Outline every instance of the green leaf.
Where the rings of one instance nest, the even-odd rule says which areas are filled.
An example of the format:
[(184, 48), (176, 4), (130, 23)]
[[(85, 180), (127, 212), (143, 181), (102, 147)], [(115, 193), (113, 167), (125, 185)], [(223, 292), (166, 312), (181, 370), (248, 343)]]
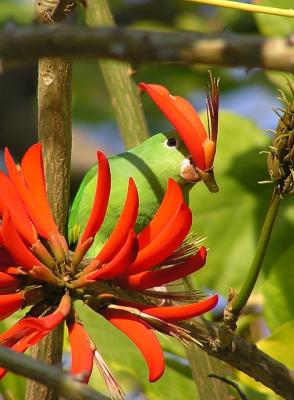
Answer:
[(271, 329), (276, 329), (282, 324), (294, 318), (294, 304), (293, 281), (291, 278), (292, 274), (291, 270), (293, 263), (294, 245), (290, 244), (281, 257), (275, 261), (264, 283), (265, 311), (266, 320)]
[[(240, 288), (250, 266), (254, 253), (258, 237), (271, 196), (273, 185), (259, 185), (256, 181), (268, 179), (266, 167), (266, 156), (258, 154), (260, 150), (265, 150), (270, 143), (270, 139), (248, 119), (229, 113), (221, 113), (219, 139), (215, 167), (215, 175), (221, 191), (217, 194), (209, 194), (205, 186), (198, 183), (192, 191), (191, 204), (195, 220), (193, 227), (194, 231), (209, 238), (204, 243), (210, 249), (206, 266), (193, 276), (198, 287), (207, 287), (226, 295), (229, 287)], [(290, 286), (290, 268), (294, 253), (293, 237), (294, 217), (293, 197), (289, 196), (282, 201), (262, 270), (254, 292), (263, 292), (265, 313), (270, 328), (275, 328), (287, 321), (294, 318), (294, 293)]]
[(32, 4), (19, 4), (19, 2), (13, 2), (10, 0), (1, 0), (0, 7), (0, 25), (13, 21), (20, 24), (27, 24), (32, 22), (33, 14), (34, 10)]
[(194, 275), (197, 286), (208, 287), (226, 295), (230, 287), (239, 288), (250, 265), (254, 252), (258, 234), (262, 221), (265, 208), (270, 199), (272, 188), (268, 185), (259, 185), (257, 181), (267, 179), (266, 160), (265, 155), (259, 155), (260, 151), (265, 149), (270, 142), (267, 136), (251, 121), (243, 117), (227, 112), (221, 112), (220, 117), (220, 127), (215, 166), (215, 174), (220, 190), (218, 194), (211, 194), (203, 184), (197, 184), (191, 193), (191, 205), (194, 217), (193, 230), (201, 236), (208, 237), (204, 244), (209, 248), (208, 259), (205, 267)]
[[(171, 357), (171, 355), (166, 357), (166, 369), (162, 378), (156, 383), (149, 383), (147, 367), (143, 358), (137, 349), (128, 338), (103, 318), (82, 304), (78, 304), (77, 308), (79, 316), (83, 321), (88, 332), (113, 372), (115, 377), (122, 386), (126, 392), (139, 389), (144, 392), (148, 400), (161, 400), (167, 398), (170, 400), (177, 400), (181, 398), (188, 398), (192, 400), (197, 400), (198, 398), (196, 387), (191, 377), (190, 369), (185, 359), (178, 357)], [(98, 390), (107, 394), (106, 388), (102, 383), (102, 379), (96, 372), (90, 383)], [(174, 341), (170, 339), (162, 339), (167, 346), (169, 353), (173, 350)]]
[[(289, 17), (281, 17), (277, 16), (258, 13), (254, 14), (258, 26), (261, 33), (266, 36), (285, 36), (293, 32), (294, 28), (294, 19)], [(276, 7), (286, 9), (293, 9), (293, 0), (279, 0), (278, 2), (275, 0), (261, 0), (257, 2), (259, 6), (263, 6)]]

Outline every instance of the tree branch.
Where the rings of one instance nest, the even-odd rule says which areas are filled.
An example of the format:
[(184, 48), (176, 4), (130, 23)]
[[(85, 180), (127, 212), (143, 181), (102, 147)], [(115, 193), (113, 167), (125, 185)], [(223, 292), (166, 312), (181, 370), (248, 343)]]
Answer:
[(60, 25), (60, 26), (21, 28), (15, 28), (8, 31), (0, 31), (0, 56), (4, 59), (25, 60), (48, 56), (92, 57), (109, 58), (132, 61), (136, 65), (148, 62), (176, 62), (220, 65), (233, 67), (242, 66), (249, 68), (260, 67), (267, 69), (294, 72), (294, 45), (290, 38), (266, 38), (259, 36), (246, 36), (222, 34), (216, 35), (207, 35), (191, 32), (155, 32), (112, 27), (95, 29), (87, 28), (75, 28)]
[(294, 371), (290, 370), (284, 365), (257, 348), (255, 344), (249, 342), (227, 330), (225, 326), (210, 322), (206, 320), (198, 319), (192, 322), (188, 322), (182, 325), (190, 331), (192, 336), (202, 343), (204, 351), (213, 356), (224, 361), (255, 379), (271, 389), (282, 397), (287, 400), (292, 400), (294, 391)]
[(0, 346), (0, 365), (15, 373), (31, 379), (45, 385), (50, 387), (55, 390), (66, 399), (71, 400), (106, 400), (106, 397), (90, 388), (89, 386), (81, 383), (76, 380), (69, 374), (64, 372), (58, 368), (53, 366), (49, 366), (28, 356), (16, 352), (2, 346)]

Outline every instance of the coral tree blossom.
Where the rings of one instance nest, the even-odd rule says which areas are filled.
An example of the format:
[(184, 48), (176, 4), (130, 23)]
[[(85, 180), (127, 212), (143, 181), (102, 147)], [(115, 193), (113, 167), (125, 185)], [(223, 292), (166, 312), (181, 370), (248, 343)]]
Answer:
[[(74, 251), (69, 251), (66, 240), (59, 232), (49, 207), (45, 185), (41, 144), (36, 144), (28, 149), (20, 164), (16, 165), (7, 149), (5, 151), (5, 162), (8, 173), (0, 172), (0, 320), (5, 319), (19, 309), (30, 306), (25, 316), (5, 332), (0, 334), (0, 343), (17, 352), (24, 352), (31, 346), (37, 343), (57, 326), (66, 321), (71, 349), (71, 373), (78, 379), (84, 382), (89, 381), (94, 359), (112, 391), (116, 390), (116, 397), (122, 398), (123, 394), (84, 328), (74, 306), (75, 300), (81, 300), (98, 314), (106, 319), (130, 338), (145, 358), (149, 371), (149, 381), (156, 381), (164, 373), (164, 358), (160, 343), (155, 334), (156, 330), (165, 334), (177, 337), (185, 342), (194, 341), (188, 332), (177, 323), (210, 311), (216, 305), (218, 298), (214, 295), (206, 298), (185, 292), (167, 292), (158, 288), (196, 271), (204, 265), (206, 257), (206, 249), (188, 235), (192, 220), (191, 211), (185, 203), (179, 186), (171, 179), (168, 183), (168, 187), (161, 205), (148, 226), (137, 235), (134, 230), (139, 202), (136, 185), (131, 178), (123, 210), (108, 240), (94, 259), (87, 258), (87, 253), (104, 219), (108, 203), (111, 181), (108, 161), (102, 152), (97, 152), (99, 170), (95, 197), (90, 217)], [(0, 368), (1, 378), (7, 372), (4, 368)]]

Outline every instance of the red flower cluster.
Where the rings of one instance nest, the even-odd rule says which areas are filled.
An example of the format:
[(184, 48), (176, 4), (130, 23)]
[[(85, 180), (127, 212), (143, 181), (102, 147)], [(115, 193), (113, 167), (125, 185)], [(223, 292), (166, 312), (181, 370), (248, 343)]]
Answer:
[[(30, 310), (22, 319), (0, 336), (0, 343), (18, 352), (23, 352), (39, 341), (63, 321), (67, 323), (72, 355), (71, 372), (85, 382), (90, 378), (94, 358), (101, 364), (105, 362), (101, 359), (78, 317), (74, 307), (75, 300), (81, 300), (128, 336), (143, 354), (149, 368), (149, 381), (156, 381), (164, 372), (164, 359), (160, 344), (154, 333), (153, 329), (186, 341), (193, 340), (188, 332), (175, 323), (197, 316), (212, 309), (216, 304), (218, 299), (216, 295), (188, 304), (180, 305), (161, 301), (170, 294), (152, 289), (186, 276), (202, 267), (206, 258), (206, 249), (185, 241), (192, 222), (191, 211), (185, 203), (180, 188), (171, 179), (161, 206), (148, 226), (137, 235), (134, 230), (139, 202), (136, 184), (130, 179), (124, 208), (107, 242), (94, 259), (88, 260), (86, 255), (104, 219), (108, 203), (111, 183), (109, 164), (103, 153), (97, 151), (99, 170), (95, 198), (90, 218), (74, 252), (69, 251), (66, 240), (59, 232), (49, 207), (45, 185), (41, 145), (35, 144), (27, 151), (19, 165), (15, 164), (8, 150), (5, 151), (5, 162), (8, 173), (0, 172), (0, 320), (6, 319), (17, 310), (30, 305)], [(8, 371), (0, 367), (0, 377)]]

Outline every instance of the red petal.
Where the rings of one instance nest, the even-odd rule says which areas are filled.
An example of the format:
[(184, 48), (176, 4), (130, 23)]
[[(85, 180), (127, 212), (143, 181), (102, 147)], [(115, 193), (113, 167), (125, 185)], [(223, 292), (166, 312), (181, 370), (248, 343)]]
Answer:
[(9, 176), (17, 191), (22, 200), (25, 205), (27, 211), (31, 218), (33, 223), (39, 234), (45, 238), (48, 238), (48, 234), (53, 231), (57, 231), (57, 228), (52, 218), (51, 212), (50, 214), (43, 214), (36, 200), (28, 189), (21, 174), (19, 173), (15, 164), (7, 148), (6, 147), (4, 156), (5, 160), (5, 164), (9, 174)]
[(151, 242), (138, 253), (138, 256), (127, 272), (127, 275), (134, 274), (145, 271), (157, 265), (170, 255), (183, 241), (190, 229), (192, 222), (192, 214), (190, 209), (183, 203), (180, 206), (175, 216), (171, 220), (164, 230)]
[(201, 268), (205, 264), (207, 252), (205, 247), (201, 247), (197, 253), (184, 262), (171, 267), (161, 269), (153, 271), (148, 271), (126, 277), (121, 278), (117, 280), (118, 285), (124, 288), (141, 291), (154, 287), (158, 287), (171, 282), (175, 281), (188, 275), (196, 271)]
[(131, 339), (141, 352), (144, 357), (149, 369), (149, 381), (153, 382), (157, 380), (162, 376), (165, 367), (163, 355), (160, 343), (152, 331), (151, 328), (138, 318), (131, 314), (121, 310), (109, 309), (104, 309), (99, 312), (115, 326), (128, 336)]
[(113, 258), (111, 261), (103, 266), (99, 270), (95, 271), (87, 276), (87, 280), (97, 280), (99, 279), (108, 280), (121, 275), (126, 272), (128, 267), (130, 266), (137, 256), (138, 252), (138, 244), (136, 235), (133, 230), (130, 230), (128, 237), (124, 245), (120, 250)]
[(96, 191), (94, 200), (90, 216), (80, 241), (82, 243), (90, 237), (94, 237), (100, 228), (104, 220), (105, 215), (107, 208), (109, 197), (111, 184), (111, 180), (109, 164), (107, 159), (105, 155), (101, 152), (97, 150), (98, 168), (98, 173)]
[(218, 300), (218, 295), (214, 295), (209, 298), (195, 303), (177, 306), (157, 307), (147, 307), (140, 309), (144, 312), (148, 314), (163, 320), (168, 321), (179, 321), (189, 319), (203, 314), (209, 311), (214, 308), (217, 304)]
[(93, 351), (90, 344), (90, 340), (83, 326), (79, 323), (74, 323), (68, 326), (70, 345), (71, 345), (71, 355), (72, 359), (71, 366), (71, 374), (78, 375), (83, 378), (83, 383), (88, 383), (92, 371), (93, 363)]
[(17, 293), (0, 295), (0, 320), (2, 320), (11, 315), (23, 306), (24, 302), (24, 300), (23, 296), (20, 291)]
[(30, 269), (35, 265), (40, 265), (40, 261), (35, 257), (25, 245), (14, 227), (9, 214), (10, 213), (6, 212), (3, 217), (1, 227), (1, 237), (3, 244), (15, 261), (22, 267), (26, 269)]
[[(0, 266), (15, 266), (17, 265), (7, 250), (0, 246)], [(1, 236), (0, 234), (0, 238), (1, 240)]]
[[(28, 346), (34, 345), (64, 320), (68, 314), (70, 310), (71, 303), (70, 299), (68, 295), (64, 295), (60, 303), (58, 308), (51, 314), (47, 316), (43, 317), (26, 317), (17, 322), (17, 323), (5, 332), (0, 335), (0, 343), (7, 345), (6, 342), (14, 344), (21, 339), (26, 338)], [(33, 337), (31, 335), (34, 333)]]
[(206, 168), (205, 163), (205, 158), (202, 144), (208, 137), (205, 129), (197, 113), (188, 101), (181, 97), (177, 96), (172, 96), (166, 88), (160, 85), (148, 84), (142, 82), (138, 86), (148, 94), (167, 118), (173, 125), (186, 145), (191, 155), (196, 166), (205, 171)]
[(50, 225), (52, 231), (58, 231), (53, 217), (51, 211), (48, 200), (45, 181), (42, 153), (42, 145), (38, 143), (31, 146), (27, 151), (23, 157), (21, 163), (21, 172), (24, 178), (25, 178), (25, 182), (29, 191), (33, 196), (38, 205), (40, 212), (44, 215), (48, 225)]
[(131, 228), (132, 230), (136, 222), (138, 212), (138, 208), (139, 202), (137, 189), (135, 184), (132, 178), (130, 178), (129, 181), (128, 191), (124, 207), (121, 213), (117, 223), (109, 238), (104, 246), (96, 258), (103, 264), (110, 261), (115, 253), (116, 254), (125, 242)]
[(161, 233), (161, 232), (167, 225), (178, 209), (180, 204), (184, 202), (183, 194), (178, 184), (174, 180), (170, 179), (168, 181), (167, 189), (161, 204), (158, 210), (150, 222), (138, 236), (138, 241), (140, 250), (151, 242), (157, 236)]
[(15, 276), (1, 271), (1, 268), (0, 271), (0, 290), (7, 288), (5, 289), (15, 290), (20, 287), (20, 280), (19, 278)]
[(15, 275), (22, 275), (20, 276), (26, 275), (25, 271), (20, 268), (22, 267), (8, 266), (10, 265), (2, 266), (1, 264), (0, 269), (0, 271), (8, 274)]
[(29, 243), (32, 244), (36, 239), (34, 231), (31, 222), (21, 201), (14, 187), (8, 177), (0, 170), (0, 195), (1, 214), (3, 214), (5, 209), (9, 209), (13, 222), (21, 236)]

